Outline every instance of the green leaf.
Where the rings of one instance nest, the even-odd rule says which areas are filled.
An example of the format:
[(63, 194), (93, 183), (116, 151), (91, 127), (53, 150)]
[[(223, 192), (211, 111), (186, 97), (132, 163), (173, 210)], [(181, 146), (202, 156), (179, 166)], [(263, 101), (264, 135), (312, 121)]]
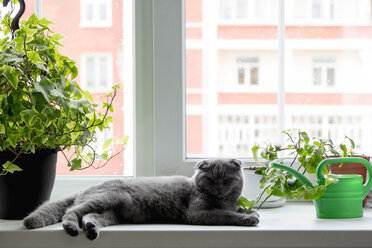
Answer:
[(78, 159), (76, 158), (71, 161), (71, 166), (70, 171), (72, 171), (76, 170), (81, 169), (82, 165), (82, 159)]
[(354, 139), (352, 139), (347, 136), (345, 136), (345, 139), (349, 140), (350, 144), (351, 144), (351, 148), (354, 149), (355, 149), (355, 142), (352, 140)]
[(2, 165), (5, 171), (12, 173), (14, 173), (16, 171), (22, 171), (22, 169), (16, 165), (9, 161), (8, 161)]
[(300, 136), (302, 137), (306, 144), (308, 144), (310, 139), (309, 138), (307, 133), (305, 132), (300, 132)]
[(36, 25), (39, 21), (39, 20), (38, 16), (34, 13), (33, 13), (26, 22), (26, 24), (31, 25)]
[(258, 165), (262, 165), (262, 164), (258, 157), (258, 152), (260, 148), (258, 145), (254, 145), (256, 146), (253, 146), (251, 150), (252, 150), (253, 156), (253, 158)]
[(347, 150), (346, 145), (342, 144), (339, 145), (340, 148), (343, 152), (342, 156), (345, 157), (347, 156)]
[(62, 91), (57, 89), (53, 89), (50, 91), (50, 95), (57, 97), (64, 98), (65, 98), (65, 97)]
[(113, 139), (114, 138), (109, 138), (111, 139), (107, 139), (104, 144), (103, 147), (104, 150), (110, 147), (112, 143)]
[(20, 75), (19, 71), (18, 71), (13, 68), (9, 66), (6, 65), (2, 68), (4, 69), (3, 74), (15, 90), (18, 86), (18, 76)]
[(39, 24), (43, 26), (47, 26), (46, 27), (52, 24), (55, 24), (53, 22), (45, 18), (41, 18), (39, 21)]
[(41, 64), (45, 63), (40, 57), (38, 53), (34, 51), (29, 51), (27, 52), (27, 56), (34, 64), (41, 63), (43, 63)]
[(328, 175), (324, 175), (325, 181), (325, 186), (329, 186), (327, 185), (335, 183), (339, 182), (339, 180), (336, 175), (330, 174), (326, 174)]
[(249, 200), (243, 196), (241, 196), (238, 201), (238, 206), (241, 208), (250, 210), (253, 209), (254, 205), (255, 205), (256, 201), (252, 200)]
[(5, 126), (4, 125), (0, 123), (0, 134), (5, 134)]
[(36, 92), (40, 92), (44, 97), (47, 102), (50, 102), (51, 100), (51, 96), (50, 94), (53, 89), (53, 87), (48, 80), (49, 79), (44, 78), (39, 82), (41, 83), (34, 81), (33, 84)]
[(65, 36), (61, 34), (57, 33), (53, 35), (49, 38), (52, 39), (53, 41), (57, 41), (65, 38)]
[(33, 118), (30, 124), (31, 124), (31, 128), (38, 130), (43, 130), (43, 124), (42, 120), (38, 117), (34, 117), (36, 118)]
[(20, 112), (21, 119), (28, 124), (31, 125), (31, 121), (38, 115), (38, 112), (34, 109), (26, 109), (28, 110), (24, 110)]
[(128, 144), (129, 136), (125, 136), (125, 137), (118, 140), (117, 139), (117, 144), (120, 144), (126, 146)]
[(89, 91), (83, 91), (82, 94), (84, 98), (92, 102), (93, 102), (93, 98)]

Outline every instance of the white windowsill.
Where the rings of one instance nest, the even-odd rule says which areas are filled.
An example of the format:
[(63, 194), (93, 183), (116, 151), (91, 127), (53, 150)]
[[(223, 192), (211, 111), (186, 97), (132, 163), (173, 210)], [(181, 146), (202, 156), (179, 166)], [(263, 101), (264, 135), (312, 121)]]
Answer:
[(41, 248), (46, 247), (54, 248), (65, 247), (108, 247), (139, 247), (143, 248), (172, 247), (212, 247), (216, 248), (251, 247), (351, 247), (371, 247), (372, 225), (372, 209), (364, 209), (364, 218), (329, 220), (316, 218), (313, 204), (302, 202), (289, 202), (284, 207), (272, 209), (260, 209), (261, 221), (258, 227), (218, 226), (165, 225), (120, 225), (103, 228), (98, 240), (92, 242), (86, 239), (81, 233), (79, 237), (74, 238), (67, 236), (62, 229), (61, 223), (40, 229), (30, 231), (25, 229), (20, 221), (14, 221), (0, 220), (0, 247), (37, 247)]

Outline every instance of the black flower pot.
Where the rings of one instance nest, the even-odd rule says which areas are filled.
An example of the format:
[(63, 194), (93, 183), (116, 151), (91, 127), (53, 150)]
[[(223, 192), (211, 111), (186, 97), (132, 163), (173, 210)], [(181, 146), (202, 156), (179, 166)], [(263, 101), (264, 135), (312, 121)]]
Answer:
[[(57, 153), (55, 150), (44, 149), (46, 150), (38, 150), (33, 154), (26, 154), (19, 156), (14, 163), (23, 169), (23, 171), (17, 171), (13, 174), (9, 173), (6, 175), (0, 177), (0, 219), (23, 219), (29, 213), (45, 201), (49, 200), (54, 184), (56, 171)], [(4, 152), (0, 152), (0, 166), (7, 161), (11, 161), (16, 157), (13, 153), (6, 151)]]

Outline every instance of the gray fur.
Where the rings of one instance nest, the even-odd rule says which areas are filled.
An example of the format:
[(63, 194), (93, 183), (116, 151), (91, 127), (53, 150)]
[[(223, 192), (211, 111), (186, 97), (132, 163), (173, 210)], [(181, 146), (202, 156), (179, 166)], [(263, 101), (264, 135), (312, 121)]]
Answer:
[(38, 228), (62, 221), (63, 228), (70, 236), (78, 236), (80, 226), (87, 237), (92, 240), (98, 238), (100, 228), (105, 226), (129, 223), (169, 223), (207, 225), (230, 225), (253, 226), (258, 224), (258, 214), (253, 211), (239, 210), (237, 203), (242, 191), (243, 179), (240, 160), (234, 159), (226, 160), (205, 160), (198, 163), (192, 178), (180, 176), (144, 178), (117, 180), (111, 180), (90, 188), (76, 195), (60, 201), (45, 203), (24, 219), (24, 225), (30, 229)]

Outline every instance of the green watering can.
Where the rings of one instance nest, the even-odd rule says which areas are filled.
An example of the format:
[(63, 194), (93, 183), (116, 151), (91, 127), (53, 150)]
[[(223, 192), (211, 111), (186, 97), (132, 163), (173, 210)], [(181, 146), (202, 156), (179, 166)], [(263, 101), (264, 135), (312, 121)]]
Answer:
[[(372, 185), (372, 166), (368, 161), (362, 158), (354, 157), (346, 157), (344, 158), (334, 158), (326, 159), (319, 163), (316, 172), (318, 185), (325, 185), (325, 179), (322, 173), (324, 166), (332, 164), (347, 163), (362, 163), (367, 169), (367, 178), (365, 183), (363, 185), (363, 177), (360, 175), (335, 175), (339, 180), (336, 184), (329, 184), (323, 196), (313, 201), (315, 203), (317, 218), (337, 219), (363, 217), (363, 211), (362, 202), (368, 193)], [(271, 167), (287, 171), (300, 180), (304, 184), (313, 187), (313, 185), (307, 178), (297, 171), (284, 165), (272, 162)]]

